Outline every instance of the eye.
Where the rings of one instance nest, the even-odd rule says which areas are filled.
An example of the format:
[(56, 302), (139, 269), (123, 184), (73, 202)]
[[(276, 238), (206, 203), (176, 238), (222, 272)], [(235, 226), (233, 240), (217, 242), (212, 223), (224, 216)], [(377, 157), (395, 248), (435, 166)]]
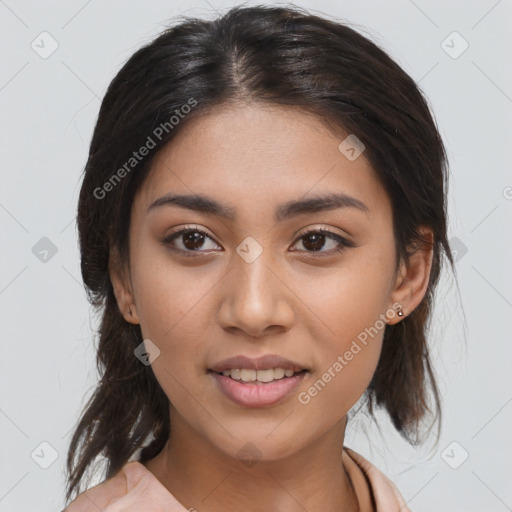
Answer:
[[(162, 242), (173, 250), (180, 252), (187, 256), (198, 256), (195, 253), (207, 252), (208, 249), (215, 250), (219, 247), (205, 231), (194, 227), (187, 227), (170, 234)], [(301, 242), (307, 253), (318, 253), (323, 255), (341, 252), (350, 247), (356, 247), (355, 243), (333, 232), (323, 228), (318, 228), (302, 233), (296, 243)], [(214, 246), (202, 251), (198, 249), (205, 249), (205, 240), (212, 240)], [(326, 246), (326, 241), (330, 241), (333, 247), (328, 250), (321, 250)]]
[[(205, 239), (213, 240), (207, 233), (197, 228), (192, 227), (188, 227), (172, 233), (162, 241), (166, 245), (171, 246), (171, 249), (184, 253), (187, 256), (195, 256), (194, 252), (198, 253), (205, 252), (197, 249), (204, 248), (205, 243)], [(178, 241), (178, 247), (175, 247), (175, 241)]]
[[(323, 255), (326, 254), (339, 253), (350, 247), (356, 247), (355, 243), (335, 233), (322, 228), (307, 231), (300, 236), (298, 241), (302, 242), (302, 245), (306, 248), (306, 252), (311, 253), (317, 252)], [(330, 241), (332, 248), (328, 250), (322, 251), (320, 250), (325, 246), (326, 240)]]

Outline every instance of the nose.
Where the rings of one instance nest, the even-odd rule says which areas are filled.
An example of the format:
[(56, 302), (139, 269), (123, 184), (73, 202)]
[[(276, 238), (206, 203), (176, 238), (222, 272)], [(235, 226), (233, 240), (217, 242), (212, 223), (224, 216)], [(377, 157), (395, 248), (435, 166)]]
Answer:
[(234, 255), (234, 265), (224, 281), (222, 292), (222, 302), (218, 312), (218, 321), (224, 329), (233, 333), (242, 333), (249, 337), (260, 338), (281, 332), (285, 332), (291, 328), (295, 315), (292, 302), (293, 293), (287, 286), (284, 273), (280, 272), (271, 256), (267, 248), (256, 260), (249, 263), (237, 254)]

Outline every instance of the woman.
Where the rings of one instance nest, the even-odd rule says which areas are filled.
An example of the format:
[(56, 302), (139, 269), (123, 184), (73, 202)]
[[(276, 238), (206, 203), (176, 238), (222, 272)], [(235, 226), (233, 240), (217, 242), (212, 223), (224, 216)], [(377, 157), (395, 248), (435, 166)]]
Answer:
[(102, 510), (106, 512), (259, 510), (406, 511), (408, 506), (392, 482), (373, 465), (343, 444), (349, 410), (363, 397), (371, 413), (376, 405), (386, 409), (398, 431), (412, 443), (421, 441), (420, 421), (429, 413), (440, 419), (440, 403), (428, 353), (426, 330), (444, 255), (454, 268), (446, 233), (447, 174), (444, 147), (426, 102), (412, 79), (381, 49), (349, 27), (293, 7), (237, 7), (213, 22), (190, 18), (169, 29), (133, 55), (110, 84), (100, 110), (79, 199), (78, 218), (82, 273), (91, 301), (102, 313), (97, 357), (102, 378), (75, 431), (68, 455), (68, 501), (78, 490), (87, 468), (99, 454), (109, 462), (105, 481), (75, 498), (65, 512)]

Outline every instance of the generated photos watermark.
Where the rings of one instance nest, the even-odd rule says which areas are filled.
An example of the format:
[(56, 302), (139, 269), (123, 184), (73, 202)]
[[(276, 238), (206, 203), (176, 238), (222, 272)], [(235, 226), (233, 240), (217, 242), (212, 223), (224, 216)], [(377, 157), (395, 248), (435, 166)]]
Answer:
[(379, 319), (375, 321), (374, 325), (366, 328), (358, 334), (357, 339), (353, 340), (351, 346), (342, 355), (338, 355), (337, 359), (329, 367), (316, 382), (309, 387), (306, 391), (299, 393), (298, 400), (301, 404), (305, 405), (309, 404), (314, 397), (325, 388), (327, 384), (341, 372), (349, 363), (368, 343), (372, 339), (386, 326), (386, 321), (395, 317), (397, 313), (401, 308), (400, 303), (396, 302), (385, 313), (379, 315)]
[(184, 103), (179, 109), (175, 109), (175, 114), (171, 115), (168, 121), (163, 122), (158, 125), (147, 138), (145, 142), (137, 151), (133, 151), (132, 156), (100, 187), (94, 189), (93, 194), (95, 198), (101, 200), (105, 198), (108, 192), (112, 191), (121, 181), (129, 173), (157, 146), (157, 141), (160, 142), (166, 134), (170, 133), (180, 122), (198, 103), (192, 96), (185, 105)]

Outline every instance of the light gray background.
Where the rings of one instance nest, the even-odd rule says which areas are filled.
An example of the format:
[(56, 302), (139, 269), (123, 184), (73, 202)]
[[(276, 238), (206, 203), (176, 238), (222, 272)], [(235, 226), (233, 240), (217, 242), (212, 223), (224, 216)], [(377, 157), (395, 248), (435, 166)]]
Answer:
[[(59, 511), (63, 506), (65, 456), (72, 428), (96, 381), (95, 352), (91, 335), (94, 322), (81, 284), (75, 217), (81, 175), (101, 99), (111, 79), (130, 55), (164, 28), (166, 21), (179, 14), (214, 17), (236, 3), (217, 0), (197, 0), (193, 2), (49, 1), (0, 1), (0, 29), (2, 64), (0, 72), (1, 156), (0, 218), (2, 229), (2, 256), (0, 268), (0, 303), (2, 334), (0, 421), (1, 437), (0, 512)], [(444, 428), (438, 447), (429, 452), (429, 445), (415, 449), (406, 445), (383, 418), (381, 433), (372, 425), (358, 419), (350, 426), (345, 443), (364, 455), (392, 478), (414, 511), (512, 511), (510, 426), (512, 422), (512, 391), (510, 382), (512, 282), (510, 273), (512, 192), (511, 153), (512, 72), (510, 68), (512, 8), (511, 0), (452, 1), (400, 0), (390, 1), (325, 1), (297, 3), (316, 12), (345, 19), (383, 46), (419, 83), (433, 108), (450, 156), (449, 237), (458, 254), (459, 296), (454, 280), (446, 273), (440, 287), (431, 336), (434, 357), (444, 402)], [(58, 252), (44, 256), (38, 243), (44, 236), (51, 240)], [(52, 37), (59, 47), (45, 59), (39, 53), (51, 49)]]

